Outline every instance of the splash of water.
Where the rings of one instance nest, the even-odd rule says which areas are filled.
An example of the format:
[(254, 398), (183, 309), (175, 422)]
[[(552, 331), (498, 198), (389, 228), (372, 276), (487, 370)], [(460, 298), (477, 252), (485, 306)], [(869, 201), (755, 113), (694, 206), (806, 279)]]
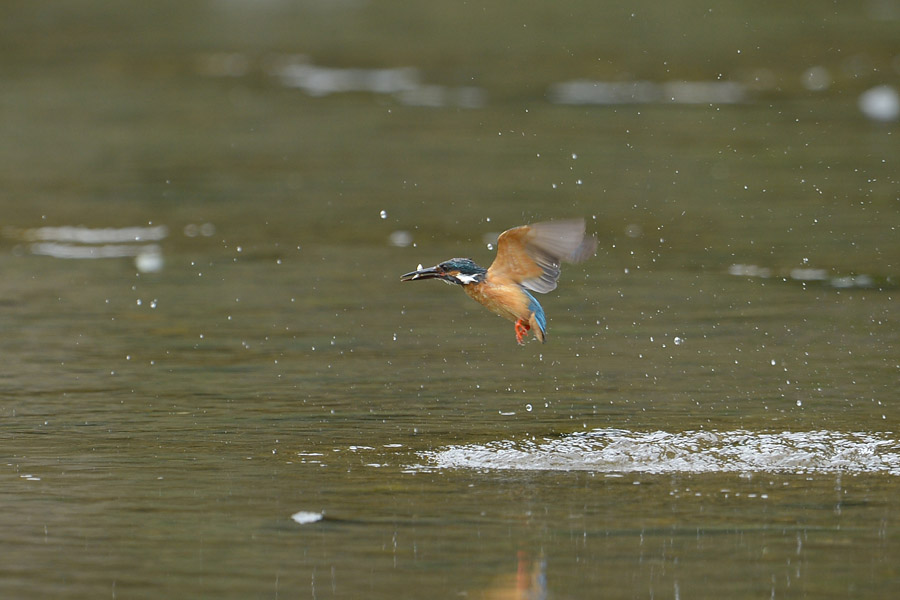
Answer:
[(421, 468), (467, 468), (487, 470), (578, 470), (614, 473), (618, 472), (663, 473), (769, 472), (809, 473), (813, 472), (882, 473), (900, 476), (900, 440), (891, 433), (821, 431), (760, 433), (743, 430), (728, 431), (638, 432), (614, 429), (598, 429), (553, 439), (516, 441), (501, 440), (484, 444), (460, 445), (419, 454), (426, 462)]

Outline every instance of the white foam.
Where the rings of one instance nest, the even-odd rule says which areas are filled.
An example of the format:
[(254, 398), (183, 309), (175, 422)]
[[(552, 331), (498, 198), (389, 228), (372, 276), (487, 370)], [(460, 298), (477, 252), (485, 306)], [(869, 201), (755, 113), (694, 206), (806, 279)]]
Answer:
[(137, 257), (143, 255), (152, 255), (161, 256), (161, 247), (156, 244), (137, 245), (115, 244), (93, 245), (80, 245), (61, 243), (42, 242), (31, 245), (29, 249), (32, 254), (57, 258), (72, 259), (98, 259), (128, 257)]
[(324, 514), (320, 513), (304, 511), (300, 511), (291, 515), (292, 520), (299, 524), (308, 524), (320, 521), (324, 518)]
[(131, 227), (113, 228), (91, 228), (80, 226), (63, 226), (59, 227), (44, 227), (22, 230), (19, 236), (28, 241), (47, 241), (92, 244), (101, 244), (158, 241), (167, 238), (168, 230), (166, 226)]
[(696, 104), (730, 104), (741, 103), (747, 100), (745, 87), (736, 82), (718, 81), (672, 81), (660, 83), (649, 81), (599, 81), (579, 79), (553, 84), (547, 93), (551, 103), (562, 104), (589, 105), (593, 104), (602, 105), (661, 103)]
[(576, 470), (615, 473), (620, 472), (656, 473), (771, 472), (832, 472), (900, 474), (900, 440), (891, 433), (821, 431), (761, 433), (744, 430), (726, 431), (691, 431), (676, 433), (662, 431), (640, 432), (612, 429), (599, 429), (554, 439), (516, 441), (502, 440), (481, 444), (453, 446), (441, 450), (419, 453), (427, 462), (422, 468), (466, 468), (488, 470)]

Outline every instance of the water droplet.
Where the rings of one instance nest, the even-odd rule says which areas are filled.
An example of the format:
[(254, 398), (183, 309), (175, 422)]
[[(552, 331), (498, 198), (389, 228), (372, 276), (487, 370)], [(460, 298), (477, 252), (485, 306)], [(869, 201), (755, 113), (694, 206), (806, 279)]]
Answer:
[(385, 219), (387, 218), (387, 214), (386, 210), (382, 210), (381, 209), (380, 214), (381, 219)]
[(896, 120), (900, 114), (900, 95), (893, 87), (886, 85), (881, 85), (870, 89), (859, 96), (859, 107), (862, 113), (871, 119), (886, 122)]
[(525, 407), (526, 411), (531, 412), (533, 409), (532, 405), (529, 403), (530, 404), (526, 404)]
[(684, 340), (681, 338), (677, 336), (676, 336), (673, 341), (675, 345), (680, 345), (682, 344)]
[(806, 70), (801, 77), (801, 84), (807, 89), (813, 91), (824, 91), (831, 85), (832, 79), (828, 70), (822, 66), (815, 66)]
[(143, 251), (137, 254), (135, 258), (135, 264), (138, 270), (139, 271), (148, 273), (161, 271), (164, 263), (161, 252), (157, 249), (147, 251)]
[(412, 234), (408, 231), (402, 230), (398, 230), (390, 233), (389, 240), (392, 245), (398, 247), (407, 247), (412, 244), (413, 238)]
[(571, 156), (572, 159), (574, 160), (578, 158), (576, 153), (572, 153)]
[(489, 243), (487, 245), (487, 249), (489, 250), (493, 250), (493, 244)]

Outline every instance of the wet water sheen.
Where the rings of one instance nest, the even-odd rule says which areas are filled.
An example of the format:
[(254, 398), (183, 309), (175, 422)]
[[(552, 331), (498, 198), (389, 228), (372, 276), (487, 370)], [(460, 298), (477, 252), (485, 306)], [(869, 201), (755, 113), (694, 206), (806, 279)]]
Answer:
[[(900, 230), (898, 126), (890, 100), (900, 78), (897, 7), (888, 2), (757, 6), (744, 3), (518, 3), (468, 4), (243, 1), (163, 2), (127, 7), (86, 0), (79, 2), (10, 2), (0, 23), (0, 352), (0, 597), (16, 598), (887, 598), (900, 590), (900, 326)], [(548, 342), (516, 346), (513, 326), (472, 303), (460, 290), (431, 281), (399, 283), (400, 274), (459, 255), (489, 264), (498, 232), (524, 222), (581, 216), (600, 242), (596, 258), (564, 267), (558, 290), (540, 298), (549, 319)]]

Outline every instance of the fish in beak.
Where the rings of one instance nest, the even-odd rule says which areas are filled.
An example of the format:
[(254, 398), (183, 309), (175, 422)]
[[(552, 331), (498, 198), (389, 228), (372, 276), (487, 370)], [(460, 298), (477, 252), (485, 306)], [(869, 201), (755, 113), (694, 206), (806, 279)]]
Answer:
[(438, 266), (423, 268), (421, 263), (415, 271), (402, 275), (400, 279), (402, 281), (410, 281), (422, 279), (426, 279), (441, 278), (444, 273), (442, 269)]

